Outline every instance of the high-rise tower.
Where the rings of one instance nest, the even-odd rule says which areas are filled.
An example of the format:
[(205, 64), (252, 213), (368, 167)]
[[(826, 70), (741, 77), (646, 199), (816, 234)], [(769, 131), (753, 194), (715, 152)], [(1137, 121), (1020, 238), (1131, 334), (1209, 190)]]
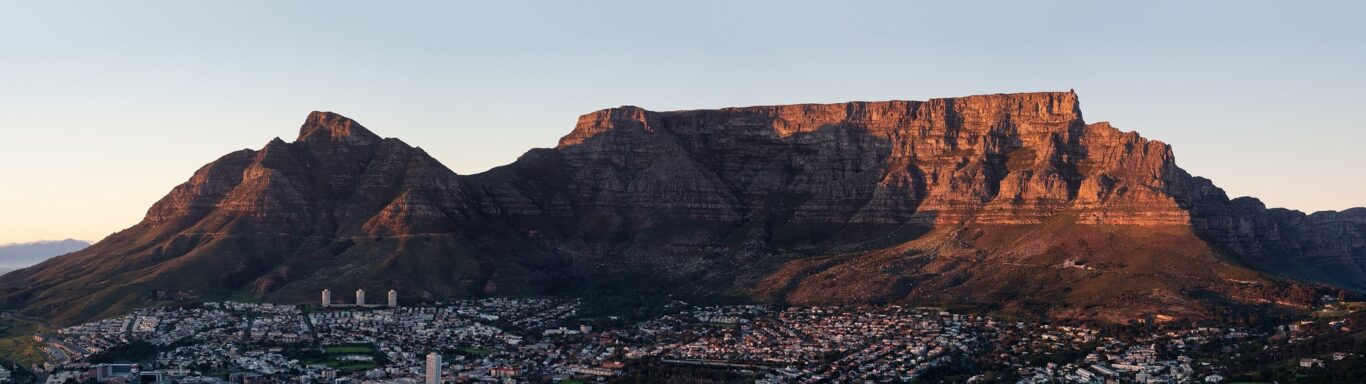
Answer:
[(426, 384), (441, 384), (441, 370), (442, 356), (436, 352), (432, 352), (427, 355), (426, 362), (427, 365), (426, 370)]

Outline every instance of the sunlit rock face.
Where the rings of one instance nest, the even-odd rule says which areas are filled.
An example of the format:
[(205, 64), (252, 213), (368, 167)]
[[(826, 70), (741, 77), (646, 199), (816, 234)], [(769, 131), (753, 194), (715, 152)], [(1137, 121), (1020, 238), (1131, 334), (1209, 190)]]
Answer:
[[(558, 148), (580, 181), (605, 188), (594, 191), (605, 209), (624, 207), (669, 207), (690, 218), (724, 221), (743, 220), (772, 209), (791, 209), (793, 221), (820, 223), (900, 223), (911, 219), (943, 223), (966, 222), (1008, 224), (1038, 223), (1057, 215), (1069, 215), (1081, 222), (1101, 224), (1185, 224), (1190, 218), (1171, 195), (1174, 184), (1187, 177), (1175, 166), (1169, 145), (1116, 129), (1105, 123), (1085, 124), (1075, 94), (1069, 92), (978, 96), (950, 99), (735, 108), (702, 111), (652, 112), (629, 106), (582, 115), (575, 130), (561, 140)], [(797, 196), (801, 201), (784, 201), (787, 207), (774, 207), (773, 196)]]
[(0, 304), (64, 323), (117, 313), (171, 290), (206, 298), (250, 297), (289, 302), (312, 300), (318, 290), (397, 289), (417, 299), (488, 295), (641, 293), (706, 297), (721, 295), (797, 303), (902, 302), (960, 303), (1061, 316), (1119, 320), (1169, 311), (1168, 315), (1197, 316), (1226, 303), (1300, 305), (1314, 297), (1315, 289), (1283, 278), (1366, 291), (1366, 210), (1304, 214), (1265, 207), (1250, 197), (1231, 200), (1213, 184), (1177, 168), (1170, 146), (1103, 123), (1086, 123), (1073, 92), (1045, 92), (909, 101), (857, 102), (658, 112), (627, 106), (585, 114), (555, 148), (531, 150), (511, 164), (474, 175), (457, 175), (417, 147), (375, 134), (351, 119), (329, 112), (310, 113), (292, 143), (276, 138), (259, 149), (233, 152), (201, 168), (149, 209), (143, 221), (85, 249), (0, 278)]

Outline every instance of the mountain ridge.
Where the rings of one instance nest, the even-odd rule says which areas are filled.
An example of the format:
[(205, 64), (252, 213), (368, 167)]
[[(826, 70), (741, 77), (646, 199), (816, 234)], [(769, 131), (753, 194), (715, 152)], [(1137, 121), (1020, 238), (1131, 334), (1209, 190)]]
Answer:
[(61, 240), (45, 240), (0, 244), (0, 276), (16, 269), (35, 264), (52, 257), (80, 250), (92, 244), (83, 240), (69, 238)]
[(82, 251), (0, 278), (0, 304), (61, 322), (103, 316), (170, 296), (230, 297), (307, 303), (322, 288), (394, 287), (418, 300), (460, 296), (630, 292), (806, 303), (890, 302), (963, 303), (1024, 313), (1118, 321), (1161, 313), (1197, 318), (1240, 305), (1302, 306), (1327, 284), (1363, 292), (1366, 283), (1366, 209), (1310, 215), (1228, 197), (1210, 182), (1179, 169), (1170, 145), (1102, 123), (1085, 123), (1074, 91), (971, 96), (928, 100), (785, 105), (660, 112), (627, 106), (585, 113), (554, 148), (531, 149), (512, 163), (472, 175), (458, 175), (420, 149), (375, 134), (351, 119), (329, 112), (310, 112), (294, 143), (275, 138), (259, 150), (235, 151), (205, 166), (152, 207), (143, 221)]

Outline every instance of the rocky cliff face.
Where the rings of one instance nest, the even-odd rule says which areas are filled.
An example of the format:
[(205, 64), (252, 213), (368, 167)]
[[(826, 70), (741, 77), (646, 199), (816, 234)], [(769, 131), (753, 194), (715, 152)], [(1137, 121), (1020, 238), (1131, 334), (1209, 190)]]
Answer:
[(513, 163), (478, 175), (458, 176), (419, 149), (374, 134), (355, 122), (333, 113), (311, 113), (294, 142), (272, 140), (263, 149), (234, 152), (206, 166), (150, 209), (144, 221), (89, 248), (0, 278), (5, 305), (63, 321), (94, 317), (153, 300), (169, 289), (209, 297), (247, 295), (285, 301), (309, 301), (320, 288), (394, 287), (420, 298), (519, 293), (646, 292), (696, 296), (743, 295), (756, 299), (809, 303), (891, 301), (962, 303), (1055, 315), (1121, 319), (1163, 311), (1197, 317), (1217, 302), (1302, 304), (1312, 293), (1276, 275), (1364, 290), (1366, 214), (1359, 210), (1310, 214), (1268, 209), (1248, 199), (1230, 200), (1216, 187), (1177, 168), (1170, 146), (1102, 123), (1085, 123), (1075, 93), (989, 95), (924, 101), (857, 102), (658, 112), (627, 106), (586, 114), (556, 148), (532, 150)]
[[(1168, 191), (1184, 175), (1175, 167), (1169, 145), (1117, 130), (1106, 123), (1084, 124), (1075, 93), (1041, 93), (979, 96), (923, 102), (903, 101), (737, 108), (712, 111), (652, 112), (630, 107), (600, 111), (581, 117), (575, 130), (561, 140), (559, 148), (570, 168), (581, 170), (585, 179), (608, 176), (622, 188), (607, 192), (631, 197), (603, 199), (624, 206), (658, 207), (668, 202), (687, 202), (683, 216), (720, 221), (743, 220), (771, 207), (774, 195), (801, 196), (791, 207), (793, 221), (823, 223), (902, 223), (909, 220), (941, 223), (1036, 224), (1060, 214), (1076, 215), (1080, 221), (1099, 224), (1185, 224), (1190, 218)], [(656, 189), (673, 195), (645, 193)]]
[(1216, 188), (1212, 198), (1201, 199), (1191, 208), (1194, 213), (1193, 226), (1210, 241), (1225, 249), (1239, 261), (1254, 268), (1303, 280), (1325, 283), (1366, 292), (1366, 209), (1356, 208), (1338, 212), (1328, 211), (1307, 214), (1297, 211), (1275, 208), (1267, 209), (1258, 199), (1247, 197), (1225, 200), (1222, 192)]

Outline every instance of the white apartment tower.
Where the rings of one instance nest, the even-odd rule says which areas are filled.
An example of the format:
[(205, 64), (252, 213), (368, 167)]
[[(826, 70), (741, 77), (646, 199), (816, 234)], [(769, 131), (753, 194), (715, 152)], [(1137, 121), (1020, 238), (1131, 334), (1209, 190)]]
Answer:
[(321, 307), (330, 307), (331, 305), (332, 295), (330, 289), (323, 289), (321, 293)]
[(396, 290), (390, 289), (387, 294), (388, 304), (389, 307), (398, 307), (398, 296)]
[(357, 306), (361, 306), (365, 305), (365, 293), (363, 289), (357, 289), (355, 293), (356, 297), (356, 304)]
[(441, 384), (441, 368), (442, 358), (440, 354), (436, 352), (430, 352), (426, 358), (426, 384)]

